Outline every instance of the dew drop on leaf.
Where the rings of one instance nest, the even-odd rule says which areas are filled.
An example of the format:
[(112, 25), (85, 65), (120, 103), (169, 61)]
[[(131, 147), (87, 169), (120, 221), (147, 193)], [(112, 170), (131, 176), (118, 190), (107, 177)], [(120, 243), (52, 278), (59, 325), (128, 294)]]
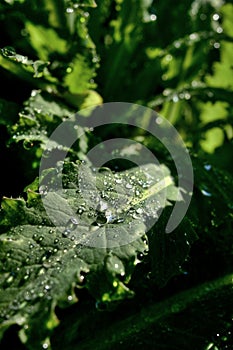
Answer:
[(3, 56), (8, 57), (15, 57), (16, 53), (16, 52), (14, 48), (10, 46), (8, 46), (4, 47), (3, 49), (1, 49)]
[(210, 171), (212, 167), (211, 166), (210, 164), (205, 164), (207, 165), (204, 165), (205, 170)]
[(137, 255), (137, 259), (140, 261), (142, 261), (144, 256), (144, 254), (142, 253), (138, 253)]
[(29, 140), (25, 140), (24, 139), (23, 144), (24, 149), (29, 150), (33, 147), (33, 142)]
[(44, 196), (46, 196), (48, 192), (48, 186), (41, 185), (39, 188), (39, 193)]
[(131, 189), (133, 186), (129, 183), (127, 183), (125, 187), (128, 189)]
[(123, 223), (124, 222), (124, 218), (119, 218), (115, 221), (118, 223)]
[(204, 196), (210, 197), (213, 195), (211, 193), (206, 190), (202, 189), (201, 192)]
[(8, 284), (12, 283), (14, 279), (14, 277), (12, 275), (8, 277), (6, 281)]

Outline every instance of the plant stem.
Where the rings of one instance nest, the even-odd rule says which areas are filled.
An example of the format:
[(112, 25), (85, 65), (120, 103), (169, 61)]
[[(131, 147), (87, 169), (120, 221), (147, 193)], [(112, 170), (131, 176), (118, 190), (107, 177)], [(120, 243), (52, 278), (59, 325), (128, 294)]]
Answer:
[(216, 280), (212, 281), (182, 292), (164, 301), (146, 306), (139, 312), (121, 321), (116, 322), (106, 328), (96, 332), (95, 336), (77, 345), (77, 350), (87, 350), (91, 349), (100, 350), (107, 350), (112, 348), (121, 342), (131, 337), (136, 333), (142, 332), (155, 323), (160, 322), (166, 317), (182, 312), (196, 302), (201, 302), (212, 293), (221, 291), (222, 288), (231, 287), (233, 280), (233, 275), (231, 274)]

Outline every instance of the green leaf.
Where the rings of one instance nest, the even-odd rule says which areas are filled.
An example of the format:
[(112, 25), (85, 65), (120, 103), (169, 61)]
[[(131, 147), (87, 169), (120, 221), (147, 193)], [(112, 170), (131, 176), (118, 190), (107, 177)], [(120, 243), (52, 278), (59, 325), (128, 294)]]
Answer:
[(232, 91), (233, 90), (233, 86), (232, 82), (233, 78), (232, 65), (231, 66), (232, 60), (233, 42), (221, 41), (221, 45), (220, 52), (221, 58), (220, 62), (216, 62), (213, 67), (214, 71), (214, 72), (213, 76), (209, 75), (205, 78), (209, 86), (225, 88)]
[[(121, 349), (153, 349), (156, 343), (156, 350), (162, 350), (167, 349), (171, 350), (183, 349), (187, 350), (200, 349), (211, 350), (215, 348), (220, 349), (231, 346), (232, 338), (232, 324), (231, 320), (232, 316), (231, 307), (233, 301), (232, 290), (232, 274), (228, 274), (220, 278), (203, 283), (197, 286), (189, 286), (184, 291), (180, 291), (173, 290), (172, 295), (164, 300), (154, 300), (146, 304), (143, 298), (134, 304), (130, 311), (125, 306), (126, 311), (121, 309), (116, 312), (101, 314), (93, 311), (85, 304), (85, 313), (78, 317), (77, 310), (71, 310), (56, 331), (52, 341), (54, 348), (59, 350), (64, 348), (71, 350), (78, 348), (82, 350), (87, 350), (91, 349), (100, 350), (119, 349), (119, 343)], [(164, 294), (168, 294), (166, 289)], [(90, 333), (94, 335), (91, 338)]]
[[(34, 61), (27, 58), (29, 57), (17, 53), (13, 47), (8, 46), (0, 49), (0, 66), (14, 74), (19, 78), (24, 80), (33, 85), (37, 85), (39, 87), (47, 87), (57, 82), (56, 78), (52, 77), (47, 68), (49, 66), (50, 62), (39, 60)], [(39, 79), (39, 78), (43, 78), (45, 80)], [(34, 78), (37, 78), (36, 82)]]
[[(233, 218), (231, 213), (233, 205), (232, 189), (233, 185), (233, 180), (231, 175), (227, 172), (217, 167), (210, 162), (204, 162), (198, 158), (193, 158), (193, 163), (195, 170), (195, 186), (199, 191), (200, 196), (195, 198), (196, 201), (198, 201), (197, 209), (201, 212), (204, 205), (208, 213), (211, 213), (206, 217), (202, 218), (211, 226), (214, 227), (218, 227), (226, 221), (230, 226)], [(232, 152), (232, 145), (230, 150)]]
[(151, 233), (150, 240), (150, 247), (152, 267), (151, 276), (155, 279), (156, 283), (159, 287), (165, 286), (169, 279), (174, 276), (182, 273), (182, 265), (186, 258), (189, 254), (191, 246), (198, 238), (193, 226), (187, 216), (175, 231), (168, 235), (164, 232), (167, 221), (167, 210), (165, 215), (163, 216), (158, 225), (154, 227)]
[(56, 53), (54, 52), (61, 54), (65, 54), (67, 50), (67, 42), (58, 35), (55, 29), (50, 28), (46, 28), (40, 25), (37, 25), (31, 22), (27, 21), (25, 25), (26, 30), (29, 34), (29, 40), (32, 46), (40, 59), (46, 61), (50, 60), (50, 55)]
[[(33, 142), (38, 142), (41, 149), (45, 149), (45, 146), (49, 139), (50, 135), (62, 121), (74, 115), (75, 111), (69, 108), (58, 98), (53, 97), (48, 93), (43, 93), (39, 90), (33, 90), (29, 99), (29, 100), (25, 102), (25, 106), (19, 115), (19, 121), (13, 126), (12, 131), (12, 138), (11, 142), (16, 142), (23, 141), (26, 149), (29, 148), (29, 149), (33, 147)], [(54, 147), (60, 146), (54, 142)], [(40, 157), (41, 153), (37, 155)]]
[[(33, 90), (29, 99), (24, 104), (24, 108), (19, 114), (19, 119), (17, 123), (10, 127), (10, 132), (11, 138), (9, 143), (21, 143), (26, 151), (27, 150), (33, 159), (33, 163), (27, 162), (27, 169), (34, 169), (38, 168), (41, 157), (44, 150), (49, 153), (53, 151), (61, 152), (65, 150), (71, 158), (86, 160), (85, 154), (88, 148), (88, 128), (82, 128), (81, 126), (77, 126), (73, 119), (74, 128), (70, 131), (75, 134), (77, 141), (74, 147), (71, 149), (66, 146), (65, 142), (62, 138), (59, 142), (50, 140), (50, 136), (59, 125), (67, 119), (71, 120), (77, 110), (69, 107), (65, 104), (65, 101), (58, 96), (53, 96), (47, 92), (43, 92), (40, 90)], [(79, 108), (86, 108), (96, 103), (101, 102), (100, 96), (95, 92), (90, 90), (87, 94), (79, 95), (72, 95), (68, 93), (64, 94), (64, 96), (69, 103), (80, 107)], [(46, 148), (49, 141), (49, 149)]]
[[(77, 177), (83, 164), (65, 163), (63, 174), (59, 175), (55, 169), (46, 170), (39, 189), (41, 193), (35, 192), (38, 181), (27, 187), (27, 200), (3, 198), (0, 216), (1, 229), (0, 242), (1, 247), (0, 254), (1, 267), (0, 272), (1, 290), (0, 299), (1, 335), (9, 325), (15, 323), (24, 327), (20, 337), (28, 342), (28, 347), (34, 349), (40, 348), (42, 343), (49, 335), (52, 329), (58, 322), (54, 310), (56, 305), (68, 305), (76, 300), (74, 296), (74, 287), (81, 285), (85, 282), (85, 286), (96, 299), (106, 303), (123, 299), (133, 295), (126, 285), (138, 261), (137, 257), (138, 253), (143, 253), (147, 249), (146, 228), (145, 218), (149, 215), (157, 217), (160, 210), (174, 199), (174, 185), (170, 175), (165, 175), (167, 180), (158, 186), (158, 176), (162, 177), (164, 173), (170, 174), (165, 167), (161, 168), (150, 164), (140, 169), (136, 169), (114, 174), (106, 170), (92, 173), (86, 166), (83, 180), (85, 185), (84, 192), (80, 194), (80, 177)], [(49, 190), (44, 186), (57, 181), (62, 177), (65, 192)], [(43, 200), (47, 197), (53, 204), (48, 217), (41, 200), (41, 195)], [(78, 219), (71, 217), (70, 211), (66, 209), (67, 204), (77, 212)], [(62, 218), (63, 226), (59, 223), (55, 228), (53, 221)], [(164, 202), (162, 193), (168, 189), (173, 189), (167, 192), (168, 196)], [(95, 186), (101, 197), (92, 198), (96, 194)], [(99, 204), (93, 209), (93, 201)]]
[(79, 94), (85, 92), (91, 88), (95, 88), (95, 84), (91, 82), (92, 77), (93, 79), (94, 73), (94, 68), (91, 68), (85, 57), (80, 55), (81, 54), (77, 54), (76, 57), (71, 64), (71, 72), (65, 76), (64, 81), (65, 86), (67, 87), (70, 93), (75, 94)]

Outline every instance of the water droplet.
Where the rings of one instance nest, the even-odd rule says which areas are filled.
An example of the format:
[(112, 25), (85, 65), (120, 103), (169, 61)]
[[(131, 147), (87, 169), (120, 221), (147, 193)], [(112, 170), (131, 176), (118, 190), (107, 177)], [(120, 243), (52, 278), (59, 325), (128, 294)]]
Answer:
[(66, 73), (70, 74), (73, 70), (72, 67), (67, 67), (66, 72)]
[(15, 57), (16, 53), (16, 52), (14, 48), (10, 46), (8, 46), (4, 47), (3, 49), (1, 49), (3, 56), (8, 57)]
[(11, 305), (10, 308), (14, 310), (18, 310), (20, 307), (20, 305), (18, 301), (16, 300), (14, 300)]
[(163, 119), (161, 117), (157, 117), (155, 120), (156, 124), (161, 125), (163, 123)]
[(213, 195), (211, 193), (203, 189), (202, 188), (201, 193), (205, 196), (210, 197)]
[(201, 13), (200, 15), (200, 19), (203, 21), (205, 21), (207, 19), (207, 15), (205, 13)]
[(70, 303), (73, 299), (72, 295), (69, 295), (67, 298)]
[(175, 94), (172, 99), (174, 103), (177, 103), (179, 100), (179, 98), (177, 94)]
[(97, 210), (102, 212), (107, 210), (108, 206), (107, 202), (101, 201), (100, 202), (97, 207)]
[(70, 232), (75, 230), (77, 227), (79, 223), (77, 219), (73, 217), (72, 218), (71, 217), (67, 223), (66, 227), (63, 233), (63, 237), (67, 237), (70, 233)]
[(190, 93), (187, 92), (184, 94), (184, 98), (187, 100), (189, 100), (191, 97)]
[(29, 140), (25, 140), (24, 139), (23, 144), (24, 149), (29, 150), (33, 147), (33, 142)]
[(117, 288), (116, 287), (118, 286), (118, 282), (116, 281), (113, 282), (113, 287)]
[(39, 187), (39, 193), (44, 196), (46, 196), (48, 192), (48, 186), (42, 185)]
[(129, 183), (128, 183), (124, 186), (128, 189), (131, 189), (133, 186)]
[(174, 42), (175, 49), (176, 48), (180, 48), (181, 44), (182, 43), (178, 40)]
[(118, 223), (123, 223), (124, 222), (124, 218), (119, 218), (115, 221)]
[(67, 14), (68, 12), (69, 14), (74, 12), (73, 8), (67, 8), (66, 10)]
[(137, 255), (137, 259), (140, 261), (142, 261), (144, 257), (144, 254), (142, 253), (138, 253)]
[(136, 208), (136, 213), (138, 214), (142, 214), (143, 213), (143, 209), (142, 208), (138, 208), (137, 210)]
[(53, 149), (48, 148), (50, 149), (45, 149), (42, 155), (43, 158), (49, 158), (51, 154), (52, 150)]
[(209, 171), (210, 169), (211, 171), (212, 166), (209, 164), (205, 164), (207, 165), (204, 165), (205, 170)]
[(86, 211), (86, 208), (84, 206), (80, 206), (77, 211), (77, 214), (81, 215), (82, 213)]
[(152, 21), (156, 21), (157, 17), (155, 14), (151, 14), (150, 17), (151, 22)]
[(14, 279), (14, 277), (12, 275), (8, 277), (6, 281), (8, 284), (12, 283)]
[(215, 49), (219, 49), (220, 47), (221, 46), (219, 42), (215, 42), (213, 45)]
[(122, 179), (118, 178), (116, 178), (115, 181), (117, 184), (121, 184), (122, 183)]
[(193, 33), (189, 35), (190, 40), (196, 40), (198, 38), (198, 34), (197, 33)]
[(219, 14), (215, 13), (212, 18), (213, 18), (214, 21), (218, 21), (220, 17)]
[(48, 349), (49, 345), (46, 343), (45, 343), (42, 345), (43, 349)]
[(223, 32), (223, 28), (219, 26), (216, 28), (216, 32), (219, 34), (221, 34)]
[(112, 215), (111, 211), (106, 211), (105, 216), (106, 214), (107, 223), (112, 223), (116, 220), (116, 216), (114, 215)]
[(36, 90), (32, 90), (31, 95), (31, 97), (35, 97), (37, 95), (38, 91)]
[(26, 291), (24, 295), (24, 299), (27, 301), (30, 301), (31, 300), (31, 296), (29, 291)]
[(100, 212), (97, 216), (96, 220), (96, 224), (99, 226), (103, 225), (107, 223), (107, 218), (104, 213), (102, 213)]
[(81, 17), (80, 20), (81, 23), (85, 23), (86, 20), (85, 17)]

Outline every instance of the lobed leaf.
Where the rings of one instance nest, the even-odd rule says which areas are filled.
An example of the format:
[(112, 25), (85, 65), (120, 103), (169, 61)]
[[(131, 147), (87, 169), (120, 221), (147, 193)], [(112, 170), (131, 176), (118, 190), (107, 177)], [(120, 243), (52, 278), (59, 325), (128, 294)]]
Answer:
[[(76, 301), (75, 288), (84, 285), (97, 300), (107, 303), (133, 296), (127, 285), (135, 266), (139, 261), (137, 257), (148, 249), (147, 239), (145, 235), (147, 231), (148, 215), (156, 217), (161, 210), (177, 197), (178, 193), (167, 168), (149, 164), (142, 169), (134, 169), (116, 174), (106, 171), (93, 172), (85, 166), (85, 173), (80, 172), (82, 164), (66, 163), (62, 174), (54, 176), (56, 168), (45, 171), (38, 191), (38, 181), (27, 187), (27, 200), (3, 198), (0, 216), (1, 231), (0, 240), (0, 259), (1, 263), (0, 274), (1, 291), (0, 296), (1, 335), (11, 324), (16, 323), (22, 327), (21, 338), (27, 343), (29, 348), (38, 349), (58, 322), (54, 310), (56, 305), (68, 305)], [(58, 180), (59, 176), (62, 177), (64, 192), (49, 190), (45, 186)], [(52, 203), (52, 210), (46, 212), (43, 205), (45, 198), (49, 199), (48, 203)], [(167, 180), (158, 186), (165, 171)], [(80, 193), (82, 174), (84, 183), (83, 193)], [(75, 218), (71, 216), (72, 209), (75, 213)], [(58, 222), (55, 226), (53, 221), (59, 218)], [(167, 189), (167, 197), (163, 199)], [(67, 203), (71, 210), (67, 210)]]

